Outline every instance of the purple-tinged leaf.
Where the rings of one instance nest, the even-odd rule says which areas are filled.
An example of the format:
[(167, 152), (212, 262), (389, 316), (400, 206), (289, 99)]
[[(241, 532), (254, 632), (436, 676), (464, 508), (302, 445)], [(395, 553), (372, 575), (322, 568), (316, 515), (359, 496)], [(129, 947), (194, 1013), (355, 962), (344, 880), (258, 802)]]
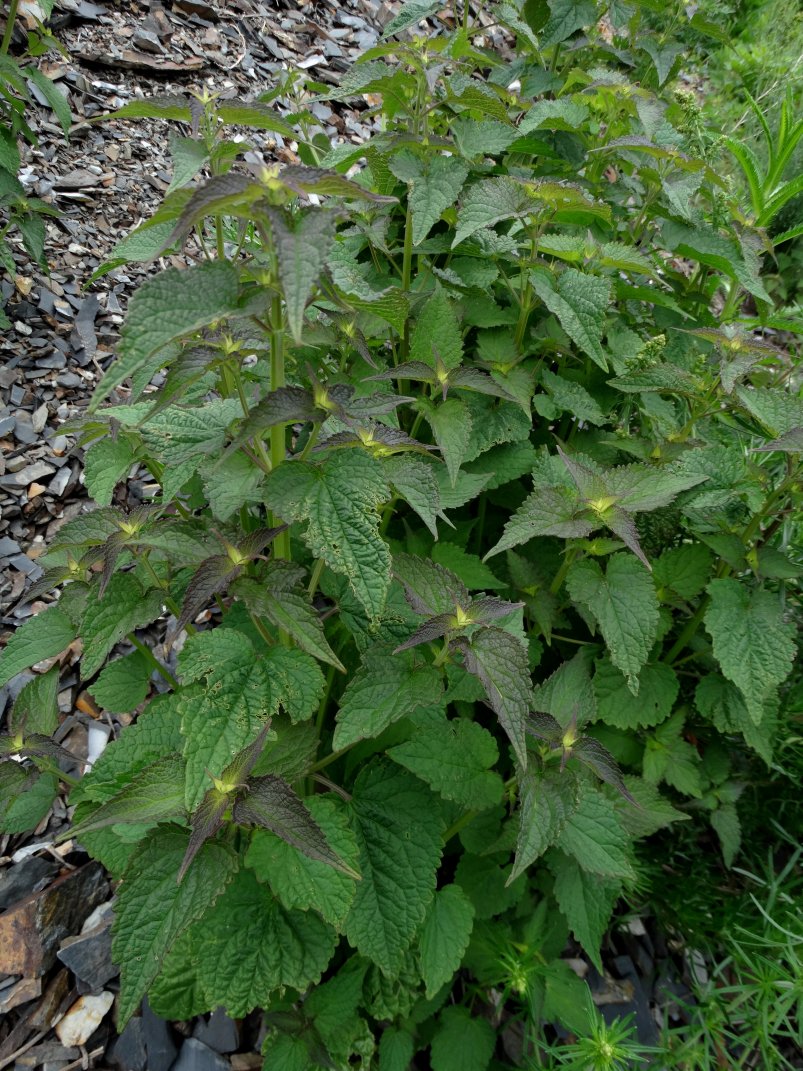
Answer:
[(240, 824), (264, 827), (310, 858), (323, 862), (355, 878), (360, 877), (329, 846), (322, 831), (304, 804), (285, 780), (272, 775), (252, 779), (245, 794), (233, 805), (233, 820)]
[(231, 804), (231, 799), (228, 793), (212, 788), (206, 794), (191, 818), (191, 836), (176, 881), (180, 883), (193, 860), (205, 842), (216, 834), (222, 825), (225, 813)]
[(571, 747), (571, 754), (592, 770), (602, 780), (610, 784), (628, 801), (637, 806), (636, 801), (625, 785), (620, 769), (614, 758), (606, 748), (595, 738), (588, 736), (580, 736)]
[(640, 545), (636, 526), (631, 515), (619, 507), (614, 506), (606, 510), (602, 517), (605, 525), (613, 531), (643, 563), (650, 572), (652, 568)]
[(480, 624), (504, 617), (524, 606), (523, 602), (512, 603), (493, 596), (485, 596), (474, 599), (468, 610), (472, 622)]
[(396, 654), (424, 643), (430, 642), (443, 636), (456, 627), (454, 615), (449, 613), (436, 616), (425, 622), (405, 641), (394, 649), (393, 653)]
[(226, 590), (229, 585), (239, 574), (242, 567), (234, 563), (227, 554), (208, 557), (197, 569), (187, 587), (180, 616), (177, 623), (177, 630), (181, 630), (203, 610), (213, 596)]
[(404, 553), (393, 556), (393, 573), (403, 586), (408, 603), (415, 612), (429, 616), (456, 612), (457, 605), (464, 608), (471, 602), (468, 590), (455, 574), (430, 559)]
[(526, 769), (527, 757), (525, 738), (528, 710), (532, 685), (529, 670), (527, 652), (523, 644), (507, 632), (495, 627), (489, 627), (479, 631), (468, 640), (460, 636), (455, 645), (464, 653), (466, 667), (482, 684), (489, 704), (496, 714), (503, 729), (509, 737), (521, 767)]

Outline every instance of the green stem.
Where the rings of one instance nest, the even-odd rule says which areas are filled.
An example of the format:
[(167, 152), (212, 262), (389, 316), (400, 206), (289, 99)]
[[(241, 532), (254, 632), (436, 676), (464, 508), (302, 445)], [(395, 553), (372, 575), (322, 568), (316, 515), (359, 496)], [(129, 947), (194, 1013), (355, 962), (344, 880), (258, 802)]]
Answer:
[(552, 595), (556, 595), (560, 589), (572, 564), (575, 560), (578, 554), (578, 549), (574, 547), (568, 550), (560, 567), (554, 578), (549, 590)]
[[(162, 580), (154, 570), (146, 555), (135, 555), (136, 559), (146, 570), (157, 587), (161, 589), (163, 593), (163, 600), (164, 604), (178, 620), (181, 616), (181, 609), (177, 602), (169, 594), (169, 588), (167, 582)], [(188, 622), (185, 627), (186, 631), (191, 635), (195, 634), (196, 630), (193, 624)]]
[(454, 822), (446, 831), (443, 836), (443, 843), (445, 844), (463, 828), (471, 822), (480, 812), (471, 810), (467, 812)]
[(169, 670), (158, 661), (150, 648), (136, 637), (133, 632), (127, 635), (128, 640), (143, 656), (149, 663), (174, 690), (178, 690), (180, 686), (178, 682), (169, 671)]
[[(411, 285), (413, 245), (412, 224), (412, 210), (408, 198), (408, 202), (405, 221), (401, 288), (405, 295), (409, 293)], [(401, 362), (406, 361), (408, 357), (410, 336), (409, 329), (409, 322), (406, 322), (401, 343)], [(400, 392), (404, 392), (400, 384)]]
[(222, 217), (216, 217), (215, 224), (216, 244), (217, 256), (219, 260), (225, 260), (225, 244), (224, 239)]
[[(270, 347), (271, 369), (271, 392), (286, 386), (285, 371), (282, 304), (280, 296), (276, 295), (272, 298), (271, 311), (271, 328)], [(285, 460), (286, 450), (286, 426), (282, 424), (270, 428), (270, 456), (271, 466), (274, 470)], [(285, 560), (291, 560), (289, 529), (277, 535), (273, 545), (274, 558)], [(281, 521), (273, 514), (271, 524), (276, 527)]]
[(323, 559), (318, 558), (312, 572), (308, 587), (308, 595), (311, 600), (314, 596), (325, 564)]
[[(231, 376), (243, 410), (244, 418), (248, 418), (250, 414), (250, 409), (242, 378), (240, 366), (233, 365), (230, 369)], [(259, 459), (258, 464), (265, 472), (270, 472), (272, 467), (271, 459), (266, 450), (265, 444), (258, 436), (254, 436), (253, 443)]]
[(0, 48), (0, 55), (6, 55), (9, 49), (14, 27), (16, 21), (18, 5), (18, 0), (11, 0), (7, 17), (5, 30)]

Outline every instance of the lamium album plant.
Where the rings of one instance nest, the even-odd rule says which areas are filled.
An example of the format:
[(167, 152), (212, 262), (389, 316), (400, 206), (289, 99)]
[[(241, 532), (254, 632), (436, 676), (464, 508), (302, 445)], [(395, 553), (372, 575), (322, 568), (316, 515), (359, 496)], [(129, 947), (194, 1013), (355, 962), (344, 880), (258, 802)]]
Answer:
[[(77, 425), (93, 507), (59, 528), (28, 598), (53, 600), (18, 629), (0, 656), (0, 682), (80, 644), (82, 686), (125, 727), (85, 774), (56, 742), (59, 661), (20, 691), (1, 744), (2, 829), (31, 830), (66, 783), (73, 815), (68, 835), (118, 879), (112, 954), (121, 968), (120, 1029), (146, 996), (158, 1015), (181, 1020), (222, 1005), (236, 1018), (260, 1007), (267, 1015), (266, 1068), (431, 1067), (438, 1071), (547, 1065), (546, 1022), (587, 1037), (609, 1037), (564, 955), (571, 946), (602, 970), (602, 943), (618, 905), (637, 902), (645, 840), (676, 821), (695, 822), (701, 846), (730, 867), (740, 850), (739, 795), (772, 766), (774, 745), (789, 732), (788, 684), (796, 652), (795, 607), (786, 592), (798, 575), (803, 405), (793, 364), (797, 320), (776, 313), (761, 277), (762, 257), (773, 252), (763, 221), (801, 186), (777, 166), (757, 192), (722, 177), (736, 143), (704, 129), (692, 94), (674, 89), (680, 51), (643, 18), (648, 4), (522, 0), (482, 4), (511, 45), (500, 53), (470, 12), (419, 38), (416, 24), (445, 5), (412, 0), (326, 99), (366, 102), (378, 131), (364, 144), (330, 144), (306, 109), (314, 84), (283, 119), (274, 107), (287, 85), (252, 103), (208, 95), (137, 100), (108, 117), (158, 117), (171, 122), (174, 182), (154, 216), (123, 241), (102, 270), (183, 250), (191, 266), (157, 271), (133, 295), (116, 356)], [(274, 164), (234, 130), (268, 131), (298, 145), (299, 164)], [(588, 1067), (615, 1067), (618, 1049), (589, 1043)], [(135, 471), (152, 491), (140, 502), (124, 488)]]

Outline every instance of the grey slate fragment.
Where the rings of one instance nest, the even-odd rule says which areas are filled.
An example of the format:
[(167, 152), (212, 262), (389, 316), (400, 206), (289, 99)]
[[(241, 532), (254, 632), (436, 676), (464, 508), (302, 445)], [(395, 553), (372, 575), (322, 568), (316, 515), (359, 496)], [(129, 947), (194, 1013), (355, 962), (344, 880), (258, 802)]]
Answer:
[(78, 982), (78, 990), (79, 994), (99, 992), (109, 980), (119, 975), (119, 967), (113, 964), (111, 956), (111, 917), (107, 916), (105, 920), (88, 932), (65, 940), (57, 954), (59, 960), (72, 971)]
[(172, 1071), (230, 1071), (231, 1065), (229, 1061), (195, 1038), (189, 1038), (183, 1043), (179, 1057), (173, 1066)]
[(193, 1032), (193, 1037), (220, 1053), (227, 1053), (236, 1051), (240, 1046), (239, 1032), (236, 1022), (227, 1015), (223, 1007), (215, 1009), (207, 1020), (201, 1019), (197, 1024)]
[(151, 1009), (145, 997), (142, 1006), (142, 1014), (141, 1019), (147, 1055), (147, 1065), (148, 1071), (168, 1071), (176, 1058), (177, 1051), (167, 1022), (156, 1015)]
[(58, 872), (59, 866), (55, 860), (39, 856), (30, 856), (19, 863), (0, 869), (0, 911), (4, 911), (14, 903), (43, 888), (52, 877)]
[(123, 1071), (145, 1071), (148, 1067), (148, 1059), (145, 1042), (145, 1034), (142, 1019), (138, 1017), (130, 1019), (124, 1030), (115, 1043), (110, 1055), (113, 1063)]
[(0, 487), (12, 489), (26, 487), (31, 483), (54, 474), (56, 468), (45, 462), (35, 462), (11, 474), (0, 478)]

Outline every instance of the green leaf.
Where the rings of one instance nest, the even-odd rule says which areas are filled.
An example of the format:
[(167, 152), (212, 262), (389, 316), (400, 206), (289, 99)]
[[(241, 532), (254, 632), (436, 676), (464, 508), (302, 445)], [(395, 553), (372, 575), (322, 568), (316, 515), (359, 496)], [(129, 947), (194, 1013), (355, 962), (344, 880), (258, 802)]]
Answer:
[(403, 497), (425, 524), (435, 539), (437, 539), (437, 518), (441, 513), (441, 498), (438, 483), (431, 465), (411, 457), (407, 454), (394, 456), (383, 459), (383, 466), (386, 479), (398, 496)]
[[(287, 909), (317, 910), (327, 922), (340, 930), (350, 909), (356, 890), (355, 880), (352, 876), (322, 861), (310, 857), (275, 834), (263, 829), (256, 829), (246, 855), (246, 865), (252, 869), (260, 881), (268, 883), (276, 896)], [(306, 800), (306, 806), (334, 852), (356, 873), (359, 863), (357, 844), (342, 803), (332, 795), (317, 795)]]
[(482, 683), (489, 704), (496, 714), (503, 729), (512, 743), (516, 756), (522, 767), (526, 767), (525, 727), (531, 688), (527, 652), (525, 646), (507, 632), (495, 627), (487, 627), (475, 633), (469, 641), (461, 637), (458, 643), (464, 654), (466, 667)]
[(751, 592), (746, 585), (732, 578), (712, 580), (708, 587), (711, 602), (704, 619), (706, 628), (712, 637), (714, 654), (725, 676), (738, 687), (744, 698), (751, 717), (757, 726), (761, 721), (766, 703), (791, 671), (796, 653), (794, 622), (784, 620), (781, 604), (777, 594), (759, 588)]
[(272, 774), (250, 779), (245, 791), (240, 794), (232, 810), (232, 818), (239, 824), (259, 826), (267, 829), (311, 860), (323, 863), (353, 877), (358, 874), (331, 849), (324, 834), (306, 807), (285, 780)]
[(791, 393), (774, 388), (747, 388), (741, 387), (735, 390), (740, 402), (756, 420), (766, 428), (773, 437), (784, 435), (803, 425), (803, 398)]
[(0, 686), (22, 671), (45, 659), (58, 655), (75, 639), (76, 629), (64, 613), (56, 606), (51, 606), (25, 621), (13, 634), (0, 655)]
[(84, 460), (84, 468), (85, 482), (91, 496), (101, 506), (110, 506), (115, 487), (127, 474), (137, 456), (127, 439), (121, 437), (116, 439), (106, 438), (92, 445), (86, 452)]
[(670, 719), (659, 725), (647, 742), (643, 760), (643, 775), (646, 782), (654, 784), (664, 781), (683, 794), (699, 798), (703, 797), (700, 773), (700, 758), (695, 747), (682, 738), (685, 713), (681, 707)]
[(439, 287), (423, 307), (415, 323), (410, 344), (410, 359), (435, 368), (439, 360), (447, 371), (460, 365), (463, 358), (463, 341), (454, 307), (445, 290)]
[(426, 236), (445, 210), (455, 204), (469, 171), (468, 165), (455, 156), (430, 155), (420, 158), (408, 151), (403, 151), (390, 158), (388, 165), (395, 176), (409, 185), (408, 200), (412, 215), (413, 231), (413, 244), (418, 245)]
[(437, 706), (442, 693), (441, 680), (436, 668), (426, 665), (416, 666), (411, 654), (391, 655), (368, 651), (364, 656), (363, 663), (351, 679), (341, 698), (332, 747), (337, 751), (361, 739), (375, 737), (394, 722), (422, 707)]
[(591, 679), (592, 652), (581, 649), (572, 659), (562, 664), (544, 681), (540, 682), (534, 687), (531, 702), (532, 710), (549, 714), (557, 720), (561, 729), (565, 729), (569, 727), (573, 719), (583, 724), (588, 720), (593, 720), (596, 714), (596, 701)]
[(381, 760), (373, 762), (362, 770), (355, 783), (351, 807), (360, 853), (360, 871), (362, 875), (345, 928), (349, 942), (389, 975), (399, 971), (406, 951), (425, 917), (435, 891), (436, 874), (441, 854), (442, 821), (433, 796), (420, 781), (395, 765)]
[(465, 191), (457, 219), (457, 226), (452, 244), (453, 248), (480, 229), (490, 227), (503, 220), (514, 218), (521, 218), (535, 212), (539, 206), (531, 190), (511, 177), (500, 176), (477, 182)]
[(586, 560), (573, 564), (567, 576), (567, 587), (572, 600), (590, 609), (597, 621), (609, 650), (611, 661), (625, 674), (632, 695), (638, 695), (640, 673), (657, 635), (659, 617), (657, 598), (651, 576), (636, 559), (627, 554), (617, 554), (609, 558), (605, 575), (596, 561)]
[(111, 742), (71, 794), (71, 801), (87, 799), (97, 802), (104, 802), (126, 785), (141, 771), (163, 758), (180, 752), (182, 747), (180, 728), (179, 697), (175, 694), (156, 697), (117, 740)]
[(569, 412), (579, 420), (599, 426), (606, 422), (606, 416), (597, 402), (581, 384), (554, 374), (548, 370), (542, 370), (541, 379), (558, 409)]
[(637, 695), (633, 695), (624, 676), (606, 657), (596, 662), (596, 670), (593, 683), (597, 706), (597, 717), (608, 725), (625, 730), (657, 725), (669, 716), (679, 691), (679, 682), (673, 670), (664, 663), (645, 664), (639, 676)]
[(272, 693), (294, 722), (306, 720), (317, 711), (325, 689), (325, 680), (320, 668), (311, 656), (300, 650), (275, 646), (262, 656), (262, 669), (269, 680)]
[(15, 780), (12, 784), (3, 784), (4, 776), (0, 781), (0, 800), (6, 797), (8, 804), (4, 809), (0, 806), (0, 831), (10, 834), (26, 833), (35, 829), (50, 810), (59, 788), (58, 778), (50, 774), (22, 770), (14, 763), (1, 763), (0, 769), (5, 777), (8, 767), (13, 767), (11, 773)]
[(514, 864), (508, 881), (509, 885), (550, 847), (560, 835), (568, 818), (577, 807), (579, 786), (576, 777), (570, 772), (559, 770), (553, 767), (537, 772), (532, 767), (519, 778), (519, 823)]
[(600, 522), (589, 516), (586, 505), (575, 488), (559, 485), (551, 487), (536, 487), (506, 523), (502, 538), (485, 556), (486, 560), (500, 552), (530, 541), (533, 537), (550, 535), (562, 538), (575, 538), (588, 536)]
[(431, 1071), (487, 1071), (496, 1043), (496, 1034), (488, 1020), (482, 1017), (474, 1017), (467, 1008), (457, 1005), (446, 1008), (439, 1017), (437, 1030), (431, 1043)]
[(16, 139), (13, 135), (11, 131), (4, 127), (0, 129), (0, 169), (3, 169), (11, 175), (15, 175), (19, 172), (21, 165), (21, 161), (20, 154)]
[(144, 590), (134, 575), (129, 573), (117, 573), (112, 577), (101, 599), (97, 585), (89, 591), (80, 632), (84, 648), (81, 663), (83, 679), (88, 679), (99, 670), (112, 648), (130, 632), (151, 623), (161, 613), (163, 593), (158, 589)]
[(267, 480), (267, 499), (275, 513), (285, 520), (308, 521), (305, 540), (314, 556), (322, 559), (333, 571), (346, 577), (352, 590), (372, 620), (377, 619), (384, 606), (390, 581), (390, 553), (379, 533), (379, 516), (376, 508), (389, 498), (389, 491), (380, 463), (361, 450), (339, 450), (332, 452), (319, 466), (300, 461), (280, 465)]
[(177, 756), (168, 756), (152, 764), (138, 774), (125, 788), (102, 804), (88, 816), (70, 827), (65, 835), (80, 838), (84, 832), (91, 832), (112, 825), (132, 823), (154, 824), (184, 816), (184, 762)]
[(127, 378), (135, 374), (161, 349), (174, 340), (238, 310), (239, 274), (233, 265), (225, 261), (212, 261), (185, 270), (169, 269), (145, 281), (131, 299), (118, 350), (119, 355), (102, 378), (94, 394), (89, 410), (95, 413), (106, 396)]
[(243, 453), (235, 453), (221, 457), (212, 470), (201, 471), (203, 486), (213, 515), (217, 520), (226, 521), (241, 507), (258, 503), (262, 500), (261, 487), (264, 480), (264, 473)]
[(470, 413), (465, 402), (452, 396), (437, 405), (422, 398), (419, 402), (419, 407), (424, 413), (446, 464), (452, 487), (456, 486), (461, 466), (469, 455), (472, 423)]
[(277, 628), (284, 629), (306, 653), (342, 671), (344, 667), (332, 650), (326, 638), (321, 618), (305, 594), (294, 591), (271, 590), (264, 588), (256, 581), (244, 577), (237, 582), (233, 589), (236, 595), (244, 600), (251, 611), (268, 618)]
[(274, 688), (265, 664), (258, 659), (250, 641), (240, 632), (218, 629), (191, 637), (185, 646), (179, 664), (182, 675), (191, 680), (205, 675), (207, 684), (200, 693), (183, 691), (180, 701), (182, 734), (185, 738), (184, 751), (187, 767), (185, 792), (188, 810), (194, 810), (210, 786), (207, 771), (218, 777), (234, 756), (256, 737), (268, 716), (276, 711), (282, 695)]
[(169, 139), (170, 151), (173, 163), (173, 173), (166, 195), (187, 185), (202, 169), (207, 164), (209, 157), (208, 149), (202, 140), (191, 137), (187, 137), (171, 134)]
[(234, 875), (237, 864), (235, 853), (218, 843), (208, 842), (202, 847), (180, 885), (176, 879), (188, 842), (188, 835), (172, 828), (156, 830), (133, 854), (117, 896), (113, 934), (113, 958), (121, 967), (121, 989), (118, 1012), (120, 1030), (128, 1022), (160, 968), (164, 959), (179, 936), (196, 919), (208, 912)]
[(320, 209), (313, 209), (295, 218), (291, 228), (279, 211), (272, 211), (269, 215), (273, 239), (278, 259), (279, 273), (286, 305), (288, 324), (292, 337), (298, 345), (301, 341), (304, 319), (304, 310), (325, 265), (331, 245), (334, 240), (336, 217), (334, 213)]
[(638, 838), (650, 836), (657, 831), (677, 821), (689, 821), (691, 816), (675, 808), (655, 787), (639, 777), (628, 775), (623, 779), (630, 795), (636, 802), (636, 806), (621, 797), (615, 801), (622, 826), (631, 837)]
[(121, 659), (117, 659), (106, 666), (100, 676), (90, 687), (90, 691), (102, 708), (113, 714), (121, 714), (136, 709), (148, 695), (153, 667), (146, 657), (138, 651), (133, 651)]
[(666, 549), (653, 564), (653, 576), (658, 587), (669, 588), (685, 599), (693, 599), (704, 589), (713, 569), (714, 560), (710, 550), (700, 542)]
[(492, 769), (499, 757), (496, 742), (489, 732), (478, 724), (462, 719), (455, 719), (420, 730), (409, 740), (387, 750), (387, 755), (419, 777), (444, 798), (463, 805), (467, 809), (481, 811), (494, 806), (501, 801), (504, 786), (501, 777)]
[(601, 338), (604, 327), (606, 311), (610, 300), (610, 281), (569, 267), (558, 276), (556, 285), (552, 277), (541, 271), (530, 272), (531, 284), (536, 294), (559, 320), (562, 327), (579, 348), (604, 370), (608, 368), (607, 359), (601, 345)]
[(749, 713), (745, 699), (735, 685), (716, 674), (711, 673), (701, 679), (695, 691), (695, 704), (700, 713), (715, 725), (721, 733), (739, 732), (743, 735), (746, 743), (756, 751), (769, 766), (772, 761), (774, 740), (777, 727), (777, 697), (772, 697), (766, 704), (760, 724), (756, 725)]
[(383, 37), (388, 37), (397, 34), (430, 16), (442, 6), (439, 0), (406, 0), (399, 11), (386, 25), (383, 32)]
[(554, 893), (559, 907), (574, 935), (599, 971), (603, 969), (600, 953), (601, 942), (608, 925), (613, 908), (621, 892), (621, 887), (618, 881), (604, 879), (583, 869), (576, 860), (562, 853), (554, 853), (550, 858), (550, 867), (555, 875)]
[(719, 839), (725, 864), (728, 868), (732, 867), (735, 857), (738, 853), (741, 845), (741, 826), (735, 803), (728, 802), (720, 805), (710, 816), (710, 821)]
[(406, 1030), (390, 1026), (383, 1029), (379, 1045), (379, 1071), (408, 1071), (415, 1051), (415, 1044), (413, 1036)]
[[(280, 905), (269, 888), (260, 884), (250, 870), (242, 869), (210, 910), (194, 925), (181, 945), (186, 973), (197, 978), (206, 1009), (222, 1005), (232, 1017), (243, 1017), (256, 1007), (269, 1007), (275, 991), (288, 987), (302, 991), (318, 982), (330, 960), (337, 940), (334, 930), (312, 912), (288, 911)], [(180, 986), (181, 975), (173, 966), (173, 988)], [(190, 879), (196, 862), (184, 882)]]
[(588, 115), (588, 107), (581, 100), (567, 99), (554, 100), (540, 99), (524, 115), (519, 125), (519, 134), (528, 134), (538, 129), (545, 128), (552, 130), (576, 130), (581, 127)]
[(629, 839), (619, 820), (614, 803), (600, 791), (587, 784), (581, 784), (577, 807), (568, 815), (558, 840), (558, 846), (564, 851), (573, 856), (584, 870), (603, 877), (629, 879), (634, 878)]
[(470, 158), (481, 156), (495, 156), (504, 152), (520, 135), (520, 131), (509, 123), (491, 119), (477, 121), (470, 118), (459, 117), (451, 122), (451, 129), (461, 155)]
[(682, 256), (686, 256), (725, 274), (741, 283), (753, 296), (771, 304), (772, 301), (758, 275), (747, 262), (739, 245), (731, 239), (724, 237), (711, 228), (701, 226), (693, 227), (670, 220), (663, 225), (663, 238), (668, 249)]
[(467, 552), (454, 544), (446, 542), (439, 542), (432, 548), (432, 560), (448, 569), (458, 577), (469, 590), (479, 590), (498, 589), (505, 586), (482, 561), (478, 556)]
[(25, 736), (39, 734), (48, 737), (54, 733), (59, 723), (58, 709), (59, 667), (55, 666), (45, 673), (38, 675), (24, 686), (15, 699), (8, 724), (11, 735), (21, 734)]
[(449, 884), (436, 892), (422, 928), (419, 941), (419, 966), (426, 990), (427, 999), (431, 999), (452, 977), (459, 967), (469, 942), (474, 923), (474, 907), (459, 885)]

